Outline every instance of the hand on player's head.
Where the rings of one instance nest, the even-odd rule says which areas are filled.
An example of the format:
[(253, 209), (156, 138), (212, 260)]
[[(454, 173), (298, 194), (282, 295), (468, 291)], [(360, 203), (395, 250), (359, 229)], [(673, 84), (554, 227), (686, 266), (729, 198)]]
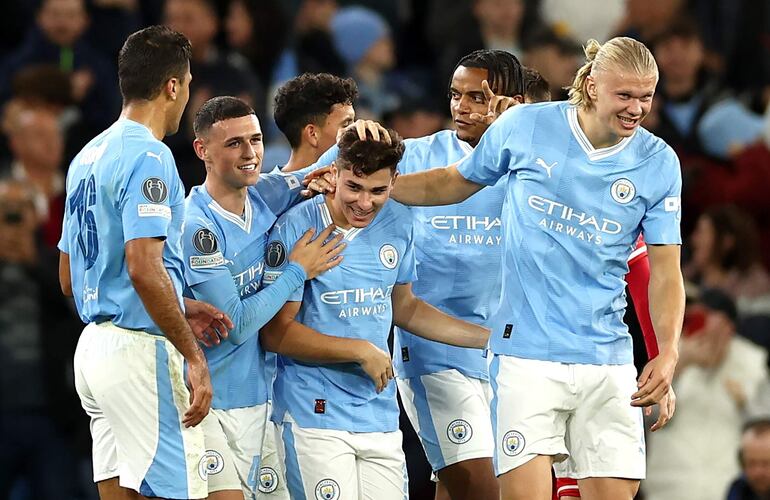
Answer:
[(360, 140), (367, 140), (371, 138), (376, 141), (382, 141), (388, 144), (391, 144), (391, 138), (386, 128), (384, 127), (378, 122), (371, 120), (362, 120), (357, 120), (346, 128), (354, 127), (357, 131)]
[(318, 169), (306, 175), (302, 182), (306, 189), (302, 190), (301, 193), (304, 197), (309, 198), (322, 193), (333, 193), (336, 189), (336, 185), (335, 178), (331, 171), (331, 165), (329, 165)]

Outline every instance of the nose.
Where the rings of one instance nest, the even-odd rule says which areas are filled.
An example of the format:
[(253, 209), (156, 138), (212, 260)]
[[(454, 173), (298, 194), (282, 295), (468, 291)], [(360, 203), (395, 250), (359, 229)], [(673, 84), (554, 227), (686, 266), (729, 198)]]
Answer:
[(254, 147), (249, 141), (245, 141), (241, 149), (242, 153), (242, 158), (245, 159), (253, 159), (256, 155), (254, 148)]
[(371, 209), (372, 205), (372, 201), (370, 193), (366, 192), (361, 192), (358, 197), (357, 203), (362, 210), (367, 210)]
[(458, 111), (462, 113), (466, 113), (470, 112), (469, 101), (469, 97), (465, 95), (462, 95), (458, 98), (452, 100), (452, 104)]
[(629, 104), (627, 109), (629, 113), (635, 116), (641, 115), (642, 111), (642, 108), (641, 101), (637, 99), (631, 99), (631, 102)]

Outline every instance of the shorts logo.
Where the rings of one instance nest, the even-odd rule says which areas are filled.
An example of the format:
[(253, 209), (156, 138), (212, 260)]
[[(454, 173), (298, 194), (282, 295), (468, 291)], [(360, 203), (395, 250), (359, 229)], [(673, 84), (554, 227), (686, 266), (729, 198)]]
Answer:
[(208, 229), (204, 228), (201, 228), (194, 233), (193, 238), (193, 247), (200, 253), (206, 255), (214, 255), (218, 250), (218, 242), (214, 233)]
[(504, 453), (509, 456), (517, 456), (524, 450), (525, 444), (525, 438), (520, 432), (513, 430), (508, 432), (504, 435), (502, 444)]
[(340, 489), (338, 483), (332, 479), (324, 479), (318, 483), (315, 489), (315, 495), (317, 500), (335, 500), (339, 498), (340, 493)]
[(273, 468), (269, 467), (261, 467), (259, 475), (259, 481), (258, 490), (262, 493), (270, 493), (274, 492), (277, 488), (279, 483), (278, 476), (276, 472)]
[(276, 240), (269, 243), (266, 253), (266, 262), (267, 266), (275, 268), (280, 267), (286, 260), (286, 250), (282, 242)]
[(457, 419), (449, 423), (447, 430), (447, 436), (452, 443), (461, 444), (468, 442), (473, 436), (473, 431), (471, 425), (465, 420), (461, 419)]
[(155, 177), (151, 177), (144, 180), (142, 184), (142, 193), (145, 198), (152, 203), (161, 203), (165, 202), (168, 196), (168, 189), (165, 183), (162, 179)]
[(380, 259), (383, 265), (388, 269), (395, 269), (398, 263), (398, 253), (395, 247), (389, 244), (384, 244), (380, 249), (379, 253)]
[(634, 184), (630, 180), (623, 178), (614, 182), (611, 187), (611, 196), (617, 203), (626, 204), (630, 202), (634, 199), (636, 192)]
[(198, 468), (198, 473), (203, 480), (206, 480), (208, 475), (212, 475), (220, 473), (224, 467), (224, 460), (221, 454), (214, 450), (207, 450), (199, 461)]

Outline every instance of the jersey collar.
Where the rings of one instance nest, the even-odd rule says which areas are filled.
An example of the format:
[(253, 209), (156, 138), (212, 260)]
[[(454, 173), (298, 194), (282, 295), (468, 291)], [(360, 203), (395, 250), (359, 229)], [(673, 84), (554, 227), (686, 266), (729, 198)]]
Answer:
[(582, 129), (579, 124), (577, 108), (574, 106), (570, 106), (567, 112), (569, 125), (574, 136), (577, 141), (590, 160), (595, 161), (601, 160), (617, 154), (621, 151), (628, 145), (635, 135), (636, 131), (631, 136), (623, 138), (620, 142), (612, 146), (598, 149), (594, 148)]
[(244, 217), (241, 217), (233, 213), (226, 210), (217, 203), (207, 192), (208, 197), (210, 198), (210, 202), (208, 203), (208, 207), (226, 220), (237, 226), (247, 233), (250, 233), (252, 222), (252, 218), (253, 211), (250, 199), (247, 195), (245, 202)]
[[(321, 201), (319, 204), (319, 209), (322, 221), (325, 227), (334, 224), (330, 211), (325, 201), (325, 197), (321, 194)], [(352, 241), (364, 228), (356, 228), (344, 229), (335, 225), (335, 229), (333, 234), (342, 234), (344, 240)]]
[(472, 146), (468, 143), (462, 140), (461, 141), (457, 135), (457, 134), (456, 130), (453, 135), (457, 143), (460, 148), (466, 155), (471, 153), (474, 151), (474, 147)]

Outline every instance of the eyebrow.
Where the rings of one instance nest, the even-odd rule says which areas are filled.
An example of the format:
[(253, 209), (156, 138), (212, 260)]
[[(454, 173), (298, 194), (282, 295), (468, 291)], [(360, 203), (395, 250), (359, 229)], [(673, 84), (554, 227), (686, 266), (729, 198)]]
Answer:
[[(245, 138), (247, 136), (234, 136), (227, 138), (225, 141), (226, 143), (230, 142), (234, 140), (240, 140)], [(252, 134), (249, 138), (250, 139), (256, 138), (261, 139), (263, 135), (260, 131), (259, 133)]]

